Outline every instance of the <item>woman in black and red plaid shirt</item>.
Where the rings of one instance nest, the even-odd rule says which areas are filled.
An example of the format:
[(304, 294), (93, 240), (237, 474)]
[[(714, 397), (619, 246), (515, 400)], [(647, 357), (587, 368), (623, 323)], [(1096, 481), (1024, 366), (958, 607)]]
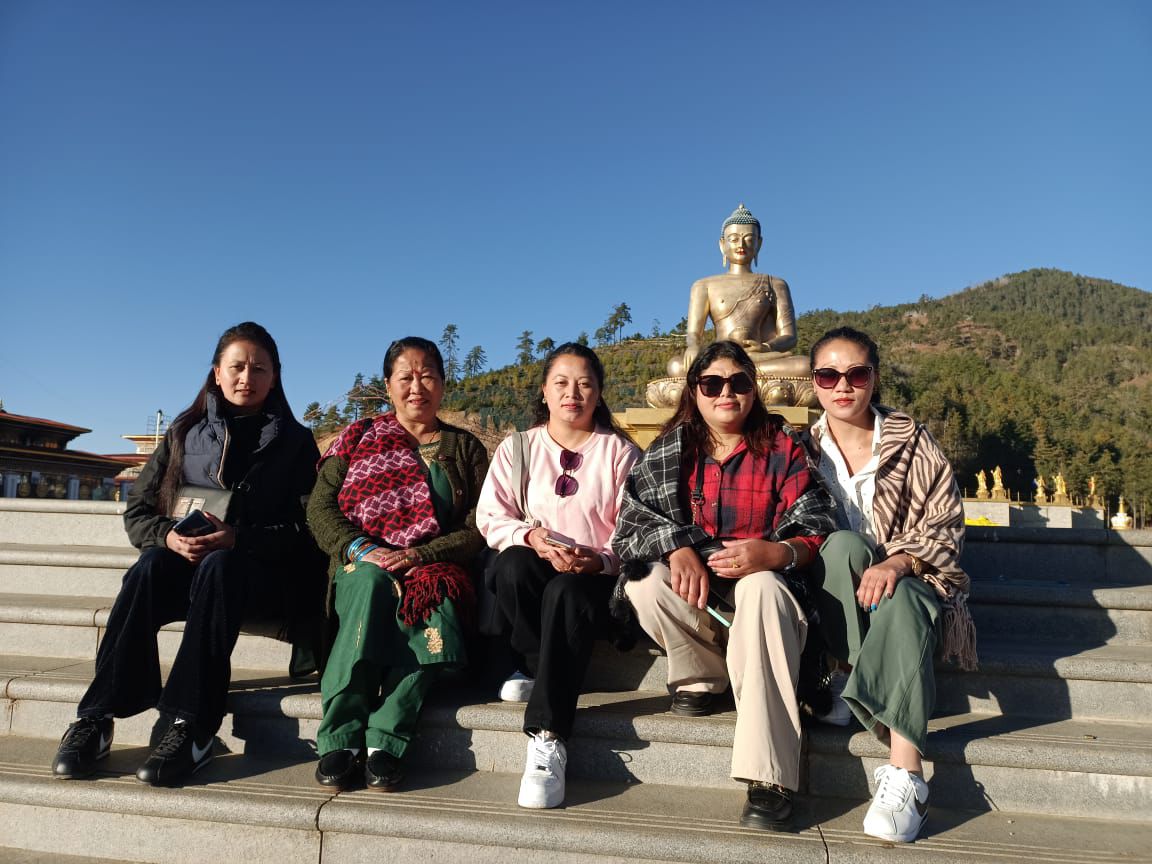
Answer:
[(673, 713), (697, 717), (713, 712), (718, 697), (731, 684), (737, 711), (732, 763), (732, 777), (749, 785), (741, 824), (780, 831), (791, 826), (792, 794), (799, 784), (800, 720), (795, 692), (806, 632), (807, 566), (834, 525), (832, 500), (809, 472), (804, 451), (793, 431), (764, 407), (757, 391), (754, 363), (737, 343), (726, 341), (711, 344), (692, 364), (678, 409), (628, 478), (613, 547), (634, 577), (624, 585), (641, 625), (666, 652)]

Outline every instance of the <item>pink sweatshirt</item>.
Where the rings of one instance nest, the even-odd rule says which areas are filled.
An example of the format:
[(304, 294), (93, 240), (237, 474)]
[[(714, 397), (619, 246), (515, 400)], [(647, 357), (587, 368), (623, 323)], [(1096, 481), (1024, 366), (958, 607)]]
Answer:
[[(560, 465), (562, 447), (553, 440), (544, 426), (529, 428), (527, 505), (533, 519), (554, 533), (573, 542), (599, 551), (604, 561), (604, 573), (618, 573), (619, 561), (610, 548), (625, 479), (640, 454), (638, 447), (601, 427), (577, 450), (582, 457), (579, 467), (568, 473), (580, 484), (574, 495), (561, 497), (555, 493), (556, 480), (563, 472)], [(526, 537), (533, 524), (522, 519), (516, 503), (517, 491), (511, 487), (513, 440), (511, 436), (501, 442), (494, 455), (480, 495), (476, 513), (477, 526), (490, 547), (501, 551), (513, 545), (526, 545)]]

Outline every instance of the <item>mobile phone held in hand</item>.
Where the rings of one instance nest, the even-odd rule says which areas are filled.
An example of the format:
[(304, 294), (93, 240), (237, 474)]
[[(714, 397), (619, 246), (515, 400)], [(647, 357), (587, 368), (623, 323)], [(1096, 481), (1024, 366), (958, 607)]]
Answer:
[(568, 551), (574, 551), (576, 547), (574, 543), (562, 537), (556, 535), (549, 531), (545, 535), (544, 542), (548, 545)]
[(181, 536), (188, 537), (198, 537), (213, 533), (216, 529), (215, 525), (205, 516), (201, 510), (197, 509), (191, 511), (182, 519), (176, 523), (172, 530)]

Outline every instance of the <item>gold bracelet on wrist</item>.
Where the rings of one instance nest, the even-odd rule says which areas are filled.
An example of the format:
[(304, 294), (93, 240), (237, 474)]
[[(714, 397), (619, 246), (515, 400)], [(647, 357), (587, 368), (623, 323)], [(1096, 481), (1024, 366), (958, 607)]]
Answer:
[(918, 578), (923, 577), (925, 570), (925, 565), (923, 561), (914, 555), (905, 552), (911, 563), (911, 568), (912, 574)]

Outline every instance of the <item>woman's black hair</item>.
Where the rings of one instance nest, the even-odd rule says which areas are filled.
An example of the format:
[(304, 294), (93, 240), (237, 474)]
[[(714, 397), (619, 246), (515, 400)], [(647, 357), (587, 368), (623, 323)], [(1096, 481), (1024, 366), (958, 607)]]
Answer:
[[(596, 425), (607, 428), (625, 440), (631, 441), (630, 437), (626, 434), (615, 420), (603, 396), (605, 381), (605, 372), (601, 360), (593, 350), (585, 345), (575, 342), (566, 342), (553, 349), (544, 360), (540, 384), (542, 391), (546, 385), (551, 368), (559, 357), (567, 355), (578, 357), (586, 361), (595, 376), (601, 395), (593, 413), (593, 418)], [(536, 396), (533, 408), (534, 415), (532, 426), (545, 425), (549, 418), (549, 410), (545, 402)]]
[(747, 448), (758, 455), (765, 455), (772, 449), (774, 437), (782, 426), (780, 416), (768, 412), (760, 396), (755, 365), (744, 349), (736, 342), (723, 340), (709, 344), (695, 359), (688, 370), (686, 384), (675, 412), (661, 430), (661, 436), (679, 427), (685, 428), (684, 459), (696, 460), (702, 452), (710, 452), (718, 441), (700, 413), (696, 394), (700, 376), (714, 362), (720, 359), (729, 359), (754, 381), (752, 407), (744, 423), (742, 434)]
[(249, 341), (261, 347), (269, 354), (273, 366), (274, 382), (265, 402), (264, 410), (273, 409), (291, 417), (291, 411), (284, 393), (281, 376), (281, 364), (277, 346), (273, 338), (264, 327), (248, 320), (229, 328), (219, 338), (205, 382), (189, 407), (179, 414), (170, 426), (167, 434), (169, 458), (158, 494), (157, 509), (166, 515), (170, 511), (183, 477), (184, 443), (188, 430), (207, 416), (208, 394), (211, 393), (219, 399), (224, 399), (215, 380), (215, 370), (220, 364), (223, 353), (232, 344), (239, 341)]
[(422, 352), (433, 361), (442, 380), (445, 380), (445, 365), (440, 351), (435, 343), (423, 337), (410, 336), (393, 341), (386, 352), (383, 364), (383, 372), (385, 381), (391, 376), (396, 361), (406, 350), (417, 350)]
[(828, 331), (819, 338), (812, 346), (809, 353), (810, 367), (816, 369), (815, 362), (818, 352), (830, 342), (838, 340), (844, 340), (854, 343), (866, 351), (869, 363), (873, 368), (873, 390), (870, 400), (870, 404), (880, 404), (880, 384), (879, 380), (880, 360), (878, 348), (874, 340), (864, 332), (849, 326), (841, 326)]

